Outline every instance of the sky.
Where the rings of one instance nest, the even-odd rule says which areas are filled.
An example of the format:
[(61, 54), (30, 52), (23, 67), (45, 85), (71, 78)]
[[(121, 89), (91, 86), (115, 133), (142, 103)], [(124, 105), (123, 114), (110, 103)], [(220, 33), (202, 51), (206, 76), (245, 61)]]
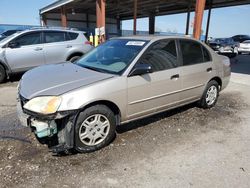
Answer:
[[(209, 36), (216, 37), (229, 37), (238, 34), (250, 34), (250, 5), (246, 5), (244, 6), (240, 6), (224, 8), (214, 9), (212, 11)], [(55, 1), (56, 0), (0, 0), (0, 24), (19, 24), (38, 25), (40, 24), (39, 15), (39, 9)], [(172, 31), (180, 33), (185, 33), (186, 19), (186, 14), (175, 14), (177, 15), (161, 16), (156, 17), (156, 30), (165, 32), (168, 31)], [(137, 28), (140, 30), (148, 31), (148, 19), (146, 18), (144, 19), (139, 19)], [(122, 26), (123, 29), (133, 29), (133, 20), (123, 21)], [(207, 11), (205, 11), (202, 28), (205, 32), (206, 29)], [(193, 20), (194, 15), (192, 12), (191, 16), (191, 20)], [(192, 33), (192, 29), (190, 26), (190, 33)]]

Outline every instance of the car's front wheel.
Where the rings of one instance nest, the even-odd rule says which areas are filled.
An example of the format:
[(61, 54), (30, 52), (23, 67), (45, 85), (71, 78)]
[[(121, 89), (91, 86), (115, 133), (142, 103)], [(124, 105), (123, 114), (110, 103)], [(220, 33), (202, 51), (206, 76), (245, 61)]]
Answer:
[(104, 105), (96, 105), (86, 109), (82, 112), (79, 115), (76, 123), (75, 132), (75, 149), (79, 152), (83, 153), (92, 152), (100, 149), (104, 147), (110, 143), (114, 137), (115, 136), (116, 124), (114, 113), (106, 106)]
[(216, 103), (218, 99), (219, 93), (219, 85), (217, 81), (213, 80), (208, 83), (206, 88), (201, 99), (199, 103), (201, 107), (207, 109), (205, 108), (210, 108), (214, 106)]

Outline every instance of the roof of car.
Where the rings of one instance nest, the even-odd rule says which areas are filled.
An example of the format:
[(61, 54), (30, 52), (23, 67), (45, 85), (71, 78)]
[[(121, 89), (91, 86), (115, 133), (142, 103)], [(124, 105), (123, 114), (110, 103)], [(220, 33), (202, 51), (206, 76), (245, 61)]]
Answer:
[(174, 39), (178, 38), (179, 39), (188, 39), (197, 40), (189, 36), (172, 35), (159, 36), (155, 35), (147, 35), (145, 36), (139, 35), (137, 36), (133, 36), (119, 37), (115, 38), (118, 39), (116, 38), (123, 39), (135, 40), (139, 40), (154, 41), (164, 39), (172, 39), (170, 38)]

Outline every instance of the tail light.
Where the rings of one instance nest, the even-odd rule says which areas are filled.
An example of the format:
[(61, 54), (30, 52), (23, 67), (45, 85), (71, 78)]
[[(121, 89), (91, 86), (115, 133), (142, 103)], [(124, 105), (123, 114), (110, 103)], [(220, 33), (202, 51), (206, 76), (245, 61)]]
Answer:
[(86, 42), (84, 44), (88, 45), (92, 45), (92, 42), (88, 41), (84, 41)]

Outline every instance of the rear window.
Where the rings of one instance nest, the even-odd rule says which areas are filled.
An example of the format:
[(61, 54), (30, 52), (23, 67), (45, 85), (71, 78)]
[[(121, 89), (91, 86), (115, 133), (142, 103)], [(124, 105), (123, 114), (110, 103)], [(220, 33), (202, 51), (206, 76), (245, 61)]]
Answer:
[(45, 43), (48, 43), (61, 42), (65, 41), (65, 32), (59, 32), (55, 31), (57, 32), (51, 31), (53, 32), (45, 32)]
[(203, 54), (201, 46), (198, 42), (196, 42), (189, 40), (181, 40), (180, 42), (181, 52), (182, 50), (183, 64), (184, 66), (188, 65), (192, 65), (196, 64), (201, 63), (204, 61), (203, 58)]
[(78, 36), (80, 34), (77, 33), (69, 32), (68, 31), (66, 40), (75, 40)]

